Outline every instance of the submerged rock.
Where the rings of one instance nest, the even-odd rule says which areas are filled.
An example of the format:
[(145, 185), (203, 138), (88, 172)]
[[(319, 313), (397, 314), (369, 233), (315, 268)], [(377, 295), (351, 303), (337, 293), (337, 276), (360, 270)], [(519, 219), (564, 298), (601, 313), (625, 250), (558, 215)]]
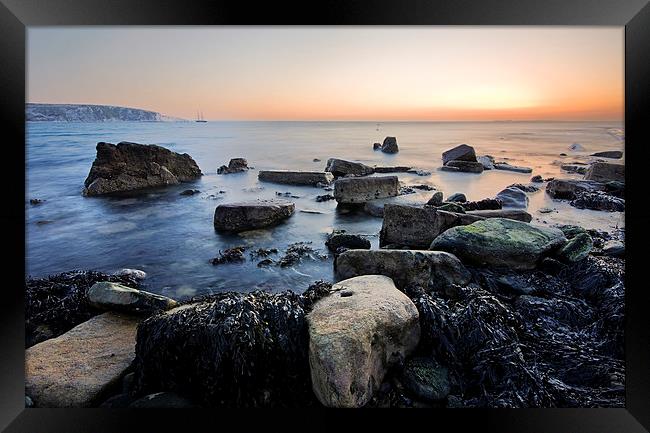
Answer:
[(587, 209), (614, 212), (625, 212), (625, 200), (606, 193), (602, 191), (597, 191), (595, 192), (581, 192), (577, 194), (575, 199), (570, 202), (571, 205), (580, 209)]
[(527, 185), (519, 183), (515, 183), (508, 186), (508, 188), (516, 188), (528, 193), (536, 192), (540, 190), (540, 188), (536, 186), (532, 185)]
[(457, 226), (446, 231), (435, 239), (430, 246), (431, 250), (447, 251), (455, 255), (464, 262), (482, 266), (500, 266), (515, 269), (534, 269), (542, 257), (563, 245), (566, 241), (564, 234), (557, 229), (538, 227), (523, 222), (500, 218), (494, 218), (476, 222), (466, 226)]
[(284, 184), (299, 185), (309, 185), (313, 186), (328, 185), (333, 181), (334, 177), (331, 173), (326, 172), (304, 171), (276, 170), (264, 170), (259, 172), (258, 179), (262, 181)]
[(432, 358), (418, 357), (407, 360), (401, 375), (401, 379), (405, 387), (416, 396), (425, 400), (434, 401), (444, 400), (450, 392), (450, 385), (447, 368), (443, 367)]
[(326, 172), (331, 172), (335, 177), (352, 176), (365, 176), (375, 173), (373, 168), (361, 163), (353, 162), (335, 158), (331, 158), (327, 160), (327, 165), (325, 169)]
[(444, 165), (447, 167), (451, 167), (456, 169), (460, 172), (481, 173), (483, 172), (484, 168), (483, 164), (479, 162), (468, 161), (462, 160), (453, 160)]
[(27, 394), (32, 398), (37, 407), (89, 407), (100, 403), (100, 399), (108, 389), (117, 384), (135, 357), (135, 339), (138, 320), (132, 317), (108, 312), (95, 317), (77, 326), (63, 335), (40, 343), (26, 350), (25, 357), (25, 386)]
[(494, 163), (494, 169), (501, 170), (511, 171), (521, 173), (531, 173), (533, 168), (527, 167), (510, 165), (509, 163), (505, 162)]
[(328, 237), (325, 244), (331, 252), (337, 252), (339, 248), (354, 249), (371, 249), (371, 242), (360, 235), (346, 233), (345, 230), (334, 230)]
[(89, 173), (84, 183), (83, 195), (92, 196), (177, 184), (181, 182), (187, 182), (198, 179), (202, 174), (196, 162), (187, 154), (178, 154), (160, 146), (123, 142), (116, 144), (101, 142), (96, 145), (97, 154)]
[(497, 199), (488, 198), (477, 201), (469, 201), (461, 202), (460, 204), (465, 211), (488, 210), (497, 210), (502, 209), (502, 202)]
[(585, 175), (585, 180), (604, 181), (602, 182), (611, 181), (625, 182), (625, 164), (618, 164), (603, 162), (594, 162), (589, 168)]
[(44, 200), (36, 198), (33, 198), (29, 200), (29, 203), (32, 205), (38, 205), (42, 204), (47, 200)]
[(393, 173), (397, 172), (398, 173), (402, 172), (402, 173), (411, 171), (413, 167), (399, 166), (375, 166), (373, 170), (377, 173)]
[(579, 164), (576, 163), (572, 164), (562, 164), (560, 167), (561, 169), (571, 173), (585, 174), (587, 171), (589, 167), (587, 164)]
[(145, 279), (147, 275), (146, 272), (138, 269), (123, 268), (114, 273), (114, 275), (119, 276), (124, 276), (131, 277), (135, 279), (140, 280)]
[(319, 195), (315, 197), (316, 202), (325, 202), (330, 200), (334, 200), (336, 198), (332, 195), (330, 194), (327, 194), (323, 195)]
[(583, 151), (586, 149), (581, 144), (577, 143), (572, 143), (568, 148), (569, 150), (574, 151)]
[(230, 232), (239, 232), (267, 227), (275, 225), (288, 218), (294, 213), (295, 209), (294, 203), (283, 200), (276, 199), (274, 200), (259, 200), (255, 201), (224, 204), (217, 206), (214, 216), (214, 226), (216, 230)]
[(410, 299), (396, 288), (390, 278), (378, 275), (367, 275), (344, 280), (334, 285), (330, 294), (316, 303), (307, 317), (309, 328), (309, 359), (313, 391), (320, 402), (329, 407), (359, 407), (368, 403), (380, 386), (387, 371), (391, 367), (402, 362), (417, 346), (420, 336), (420, 328), (417, 309)]
[(151, 313), (172, 308), (178, 305), (175, 300), (159, 295), (125, 286), (117, 283), (105, 281), (96, 283), (88, 290), (88, 298), (91, 305), (98, 309), (112, 311), (119, 311), (128, 313), (143, 314)]
[(604, 189), (604, 185), (599, 182), (585, 180), (567, 179), (555, 179), (546, 184), (546, 191), (553, 199), (559, 199), (572, 200), (576, 198), (578, 193), (583, 192), (599, 191)]
[(442, 155), (443, 165), (446, 166), (451, 161), (462, 161), (477, 162), (476, 154), (474, 148), (466, 144), (462, 144), (446, 151)]
[(466, 202), (467, 200), (465, 194), (461, 193), (455, 193), (451, 195), (450, 195), (447, 200), (449, 202)]
[(229, 161), (229, 166), (223, 165), (217, 169), (217, 174), (229, 174), (243, 172), (249, 170), (248, 164), (246, 159), (242, 158), (234, 158)]
[(334, 185), (334, 196), (338, 203), (345, 204), (353, 204), (364, 203), (370, 200), (396, 196), (398, 195), (398, 178), (395, 176), (387, 176), (383, 177), (349, 178), (338, 179)]
[(598, 152), (591, 154), (591, 156), (609, 158), (614, 159), (618, 159), (622, 158), (624, 152), (620, 151), (604, 151), (602, 152)]
[(529, 201), (528, 197), (525, 192), (520, 189), (516, 187), (509, 187), (497, 193), (496, 198), (501, 202), (503, 207), (508, 208), (512, 208), (527, 209)]
[(247, 248), (243, 246), (239, 246), (237, 247), (229, 248), (223, 251), (219, 251), (219, 256), (210, 260), (211, 265), (218, 265), (228, 263), (236, 263), (245, 261), (244, 252)]
[(428, 290), (443, 290), (454, 284), (466, 285), (471, 279), (471, 275), (457, 258), (451, 254), (437, 251), (393, 250), (349, 250), (344, 252), (337, 257), (335, 263), (335, 270), (336, 278), (341, 280), (363, 275), (383, 275), (391, 278), (397, 287), (403, 290), (409, 287), (417, 286)]
[(191, 196), (200, 193), (200, 190), (194, 189), (187, 189), (178, 194), (180, 195), (185, 196)]

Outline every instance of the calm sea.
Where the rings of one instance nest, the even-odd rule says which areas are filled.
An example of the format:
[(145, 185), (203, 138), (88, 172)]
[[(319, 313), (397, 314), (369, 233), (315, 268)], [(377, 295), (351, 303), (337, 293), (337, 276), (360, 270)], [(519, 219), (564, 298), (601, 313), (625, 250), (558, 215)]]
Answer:
[[(326, 255), (325, 235), (335, 228), (368, 235), (377, 249), (381, 219), (360, 214), (337, 212), (335, 201), (317, 203), (314, 196), (328, 193), (320, 189), (257, 182), (257, 171), (263, 169), (324, 170), (328, 158), (335, 157), (376, 165), (408, 165), (430, 171), (432, 175), (398, 174), (404, 184), (429, 184), (446, 193), (464, 192), (471, 201), (492, 196), (514, 182), (527, 183), (532, 175), (492, 170), (477, 174), (440, 172), (441, 152), (463, 142), (474, 146), (479, 155), (489, 154), (512, 164), (528, 166), (544, 177), (579, 177), (561, 172), (559, 164), (585, 160), (586, 156), (596, 151), (624, 149), (621, 122), (451, 122), (411, 123), (329, 122), (250, 122), (76, 123), (34, 122), (27, 125), (26, 267), (28, 275), (38, 277), (74, 269), (92, 269), (110, 272), (127, 267), (147, 271), (146, 284), (151, 291), (178, 298), (226, 290), (248, 291), (258, 289), (303, 291), (315, 279), (333, 280), (332, 259), (306, 259), (294, 268), (258, 268), (254, 259), (244, 263), (213, 266), (208, 262), (223, 249), (239, 245), (284, 249), (289, 243), (309, 241), (314, 249)], [(205, 174), (200, 180), (127, 198), (83, 197), (81, 192), (99, 141), (113, 142), (126, 141), (161, 145), (177, 152), (189, 152)], [(248, 199), (276, 197), (276, 192), (295, 194), (296, 213), (281, 226), (232, 236), (215, 233), (211, 219), (217, 204)], [(564, 202), (554, 202), (542, 191), (530, 194), (529, 210), (538, 224), (573, 223), (608, 231), (623, 226), (624, 214), (574, 209)], [(244, 157), (255, 169), (243, 174), (217, 175), (216, 168), (234, 157)], [(372, 145), (387, 136), (396, 136), (401, 150), (395, 156), (373, 151)], [(202, 191), (195, 196), (179, 196), (187, 187)], [(537, 211), (542, 207), (555, 208), (558, 212), (543, 215)], [(30, 197), (47, 200), (36, 207), (28, 203)], [(569, 151), (574, 142), (584, 147), (583, 151)], [(300, 210), (318, 211), (323, 213), (307, 213)]]

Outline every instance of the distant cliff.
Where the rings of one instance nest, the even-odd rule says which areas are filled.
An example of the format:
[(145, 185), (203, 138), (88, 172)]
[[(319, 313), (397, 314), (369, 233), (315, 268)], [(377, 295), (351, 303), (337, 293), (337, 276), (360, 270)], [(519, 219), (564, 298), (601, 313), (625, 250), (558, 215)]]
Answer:
[(179, 121), (184, 119), (170, 117), (156, 112), (139, 109), (114, 106), (98, 105), (76, 104), (50, 104), (28, 103), (26, 107), (26, 117), (27, 121), (50, 121), (73, 122), (102, 122), (125, 121), (147, 121), (151, 122), (172, 121)]

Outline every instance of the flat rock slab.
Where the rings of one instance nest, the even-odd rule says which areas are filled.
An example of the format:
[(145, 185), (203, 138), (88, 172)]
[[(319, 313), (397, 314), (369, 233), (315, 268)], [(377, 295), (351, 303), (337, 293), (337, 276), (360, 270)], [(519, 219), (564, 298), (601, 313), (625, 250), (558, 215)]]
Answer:
[(502, 170), (523, 173), (532, 173), (532, 168), (527, 167), (510, 165), (510, 164), (503, 162), (499, 163), (494, 163), (493, 167), (497, 170)]
[(363, 275), (383, 275), (391, 278), (397, 287), (403, 290), (410, 286), (418, 286), (427, 290), (444, 289), (454, 284), (466, 285), (471, 279), (471, 275), (459, 260), (450, 253), (435, 251), (401, 250), (369, 250), (351, 249), (338, 256), (335, 263), (335, 274), (337, 279), (341, 280)]
[(92, 196), (115, 193), (176, 184), (198, 179), (202, 174), (196, 162), (187, 154), (180, 154), (159, 146), (125, 142), (114, 144), (101, 142), (96, 145), (97, 154), (89, 173), (84, 183), (84, 195)]
[(26, 392), (38, 407), (87, 407), (97, 404), (107, 390), (118, 382), (135, 357), (135, 347), (138, 319), (130, 316), (109, 312), (96, 316), (58, 337), (40, 343), (26, 350), (25, 369)]
[(622, 164), (618, 164), (603, 162), (595, 162), (590, 166), (585, 175), (585, 180), (601, 181), (605, 182), (610, 181), (614, 181), (625, 182), (625, 166)]
[(272, 170), (259, 171), (258, 180), (263, 181), (283, 184), (298, 185), (306, 185), (317, 186), (318, 184), (322, 184), (326, 185), (331, 183), (334, 179), (333, 174), (328, 172), (306, 171), (273, 170)]
[(132, 288), (113, 282), (104, 281), (96, 283), (88, 290), (88, 300), (94, 307), (105, 310), (112, 311), (119, 311), (138, 314), (151, 313), (176, 307), (179, 304), (174, 300), (166, 297), (141, 290)]
[(338, 203), (347, 204), (357, 204), (364, 203), (371, 200), (397, 196), (399, 184), (397, 176), (384, 176), (382, 177), (348, 178), (338, 179), (334, 185), (334, 197)]
[(216, 230), (228, 232), (238, 232), (263, 228), (275, 225), (288, 218), (294, 213), (295, 209), (294, 203), (284, 200), (278, 199), (272, 200), (259, 200), (247, 202), (242, 202), (218, 205), (215, 210), (214, 219), (214, 226)]
[(394, 197), (373, 200), (367, 201), (364, 205), (364, 212), (368, 213), (369, 215), (382, 218), (384, 214), (384, 206), (387, 204), (397, 204), (406, 206), (421, 207), (428, 203), (431, 197), (431, 192), (417, 192), (419, 193), (401, 195)]
[(402, 362), (417, 346), (420, 336), (419, 316), (417, 308), (407, 296), (397, 289), (390, 278), (379, 275), (366, 275), (345, 280), (333, 285), (331, 293), (317, 302), (307, 317), (309, 333), (309, 358), (313, 391), (320, 402), (329, 407), (359, 407), (367, 404), (381, 384), (388, 369), (392, 366)]
[(565, 235), (558, 229), (534, 226), (523, 222), (500, 218), (494, 218), (476, 222), (466, 226), (457, 226), (446, 231), (435, 239), (430, 246), (430, 250), (446, 251), (455, 255), (465, 263), (481, 266), (496, 266), (514, 269), (534, 269), (542, 257), (564, 245), (567, 241)]

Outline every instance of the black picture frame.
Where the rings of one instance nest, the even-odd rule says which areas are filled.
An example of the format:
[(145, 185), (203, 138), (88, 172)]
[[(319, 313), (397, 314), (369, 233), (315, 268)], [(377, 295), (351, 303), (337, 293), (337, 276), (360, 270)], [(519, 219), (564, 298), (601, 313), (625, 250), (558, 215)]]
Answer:
[[(275, 423), (287, 429), (340, 428), (343, 413), (346, 419), (364, 416), (365, 429), (371, 425), (416, 428), (415, 422), (424, 422), (427, 428), (446, 428), (506, 432), (585, 432), (592, 433), (641, 432), (650, 430), (650, 318), (648, 311), (648, 288), (643, 279), (650, 212), (644, 208), (644, 165), (650, 161), (650, 143), (646, 129), (650, 114), (650, 6), (646, 0), (517, 0), (373, 1), (347, 0), (289, 4), (255, 2), (139, 0), (0, 0), (0, 105), (2, 114), (4, 163), (1, 170), (5, 187), (0, 214), (5, 241), (5, 279), (0, 297), (0, 428), (10, 432), (87, 432), (173, 430), (198, 431), (190, 426), (199, 421), (212, 430), (226, 425), (226, 420), (236, 423), (238, 429), (268, 428)], [(290, 411), (261, 411), (251, 415), (238, 411), (200, 410), (188, 414), (159, 410), (93, 409), (24, 409), (24, 352), (25, 146), (26, 27), (31, 26), (98, 25), (217, 25), (221, 24), (328, 25), (556, 25), (625, 26), (625, 118), (627, 175), (626, 208), (626, 408), (618, 409), (461, 409), (430, 411)]]

